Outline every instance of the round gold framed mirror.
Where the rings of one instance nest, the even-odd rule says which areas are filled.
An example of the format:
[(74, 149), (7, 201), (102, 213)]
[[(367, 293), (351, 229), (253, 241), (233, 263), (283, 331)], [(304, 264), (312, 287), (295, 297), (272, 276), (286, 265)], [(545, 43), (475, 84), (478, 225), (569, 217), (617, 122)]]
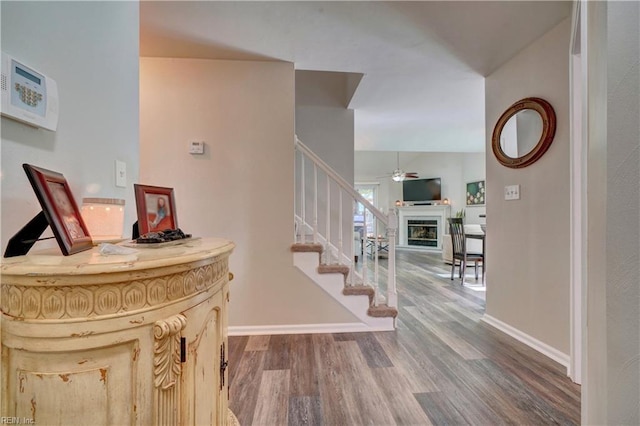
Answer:
[(556, 128), (556, 118), (554, 110), (548, 102), (540, 98), (530, 97), (518, 101), (509, 107), (501, 116), (495, 126), (492, 137), (492, 148), (495, 156), (502, 165), (512, 168), (522, 168), (533, 164), (547, 151), (553, 140)]

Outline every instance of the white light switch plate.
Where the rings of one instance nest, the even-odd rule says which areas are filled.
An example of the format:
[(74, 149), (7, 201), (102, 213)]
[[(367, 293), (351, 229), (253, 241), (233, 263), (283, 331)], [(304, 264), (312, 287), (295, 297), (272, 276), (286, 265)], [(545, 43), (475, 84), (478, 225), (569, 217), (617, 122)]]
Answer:
[(122, 161), (116, 160), (115, 163), (115, 173), (116, 177), (115, 182), (116, 187), (121, 187), (125, 188), (126, 186), (127, 179), (126, 174), (126, 163)]
[(507, 200), (516, 200), (520, 199), (520, 186), (518, 185), (509, 185), (504, 187), (504, 199)]

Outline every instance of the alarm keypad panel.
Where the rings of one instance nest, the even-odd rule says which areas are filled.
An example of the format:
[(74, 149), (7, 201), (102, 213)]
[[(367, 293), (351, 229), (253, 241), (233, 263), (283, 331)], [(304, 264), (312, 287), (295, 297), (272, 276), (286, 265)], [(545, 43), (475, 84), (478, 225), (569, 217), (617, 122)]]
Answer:
[(17, 107), (24, 108), (43, 117), (45, 116), (46, 108), (46, 104), (43, 100), (43, 96), (46, 91), (45, 80), (43, 76), (36, 72), (18, 63), (14, 60), (11, 60), (12, 81), (14, 82), (14, 89), (11, 96), (11, 103)]
[(24, 123), (37, 128), (41, 128), (52, 131), (56, 131), (59, 117), (59, 106), (57, 84), (55, 80), (27, 65), (10, 55), (2, 51), (0, 95), (1, 93), (0, 115)]

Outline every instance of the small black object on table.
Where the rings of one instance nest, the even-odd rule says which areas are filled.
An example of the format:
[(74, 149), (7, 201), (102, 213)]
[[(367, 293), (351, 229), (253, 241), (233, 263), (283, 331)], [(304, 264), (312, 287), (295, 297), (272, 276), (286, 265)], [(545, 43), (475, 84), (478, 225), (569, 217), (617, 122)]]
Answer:
[(136, 243), (141, 244), (146, 244), (161, 243), (183, 239), (187, 238), (191, 238), (192, 234), (186, 234), (179, 228), (174, 230), (170, 229), (162, 230), (164, 231), (150, 232), (142, 235), (135, 239)]

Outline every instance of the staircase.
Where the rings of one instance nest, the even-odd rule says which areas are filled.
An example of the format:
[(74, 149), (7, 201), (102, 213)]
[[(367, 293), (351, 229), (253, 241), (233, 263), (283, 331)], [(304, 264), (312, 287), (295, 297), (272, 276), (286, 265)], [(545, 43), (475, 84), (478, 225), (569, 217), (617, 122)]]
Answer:
[[(303, 272), (360, 320), (358, 329), (362, 331), (394, 330), (397, 313), (397, 296), (395, 276), (395, 243), (388, 244), (387, 273), (385, 277), (380, 276), (380, 254), (378, 249), (382, 240), (395, 241), (397, 222), (394, 210), (384, 214), (365, 199), (336, 172), (300, 141), (296, 138), (296, 190), (294, 242), (291, 247), (295, 266)], [(354, 203), (360, 203), (364, 207), (366, 224), (368, 217), (374, 229), (368, 229), (370, 235), (370, 249), (365, 248), (362, 254), (355, 252), (353, 219)], [(361, 267), (357, 269), (354, 259), (357, 254), (361, 260)], [(346, 233), (348, 239), (343, 238)]]

